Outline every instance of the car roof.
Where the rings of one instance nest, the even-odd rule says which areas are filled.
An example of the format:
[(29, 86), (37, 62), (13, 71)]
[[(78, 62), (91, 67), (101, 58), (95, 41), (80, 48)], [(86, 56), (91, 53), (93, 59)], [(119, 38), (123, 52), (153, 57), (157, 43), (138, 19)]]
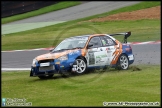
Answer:
[(107, 34), (92, 34), (90, 35), (85, 35), (75, 36), (67, 38), (65, 39), (76, 38), (83, 38), (88, 37), (101, 36), (105, 36)]
[(91, 35), (79, 35), (81, 36), (77, 36), (69, 37), (70, 38), (80, 38), (85, 37), (89, 37)]

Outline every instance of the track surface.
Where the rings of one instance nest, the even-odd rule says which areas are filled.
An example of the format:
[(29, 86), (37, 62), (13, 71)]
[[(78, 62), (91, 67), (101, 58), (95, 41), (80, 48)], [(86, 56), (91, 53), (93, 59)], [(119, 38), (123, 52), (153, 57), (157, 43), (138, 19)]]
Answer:
[[(39, 50), (37, 51), (29, 51), (13, 52), (2, 52), (2, 68), (30, 68), (32, 63), (32, 60), (37, 56), (41, 54), (47, 53), (50, 51), (44, 50)], [(135, 63), (134, 61), (133, 65), (142, 64), (153, 64), (157, 65), (157, 64), (159, 65), (160, 64), (161, 52), (160, 47), (161, 43), (159, 44), (152, 44), (136, 45), (132, 45), (133, 52), (135, 56)]]
[[(37, 22), (56, 21), (67, 21), (85, 17), (101, 13), (106, 12), (122, 7), (134, 4), (139, 3), (139, 1), (135, 2), (136, 1), (128, 1), (120, 2), (122, 1), (116, 2), (117, 1), (108, 2), (102, 1), (104, 2), (88, 2), (80, 5), (54, 12), (49, 13), (42, 15), (30, 18), (6, 24), (7, 25), (29, 23)], [(44, 50), (40, 50), (38, 51), (31, 51), (11, 52), (4, 52), (0, 53), (2, 54), (2, 68), (30, 68), (33, 58), (41, 54), (48, 53), (48, 51)], [(160, 64), (161, 52), (160, 48), (161, 44), (162, 43), (158, 44), (154, 44), (136, 45), (132, 45), (132, 48), (135, 56), (135, 60), (134, 65), (139, 64)]]
[(28, 30), (37, 28), (42, 27), (53, 25), (58, 23), (62, 23), (63, 22), (77, 19), (87, 17), (89, 16), (98, 14), (111, 11), (112, 10), (123, 7), (130, 5), (131, 5), (141, 2), (139, 1), (100, 1), (102, 2), (96, 1), (92, 1), (94, 2), (84, 2), (83, 4), (79, 5), (64, 9), (52, 12), (37, 16), (21, 20), (2, 25), (2, 35), (8, 34), (11, 33), (19, 32)]
[(37, 16), (29, 18), (22, 20), (9, 23), (7, 24), (12, 24), (29, 23), (41, 22), (58, 21), (68, 21), (73, 20), (90, 16), (102, 13), (111, 11), (112, 10), (127, 6), (135, 4), (141, 2), (139, 1), (100, 1), (102, 2), (96, 1), (92, 1), (94, 2), (87, 2), (80, 5), (79, 5), (64, 9), (52, 12)]

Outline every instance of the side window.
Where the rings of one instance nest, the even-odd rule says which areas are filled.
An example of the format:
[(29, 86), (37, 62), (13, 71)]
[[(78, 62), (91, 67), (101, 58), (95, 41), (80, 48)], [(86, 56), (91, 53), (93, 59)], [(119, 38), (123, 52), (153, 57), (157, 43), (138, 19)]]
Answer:
[(93, 44), (93, 46), (91, 48), (101, 47), (102, 45), (101, 41), (99, 37), (95, 37), (91, 38), (91, 40), (89, 42), (89, 44)]
[(101, 39), (103, 46), (111, 46), (116, 45), (115, 41), (110, 38), (107, 36), (101, 36)]

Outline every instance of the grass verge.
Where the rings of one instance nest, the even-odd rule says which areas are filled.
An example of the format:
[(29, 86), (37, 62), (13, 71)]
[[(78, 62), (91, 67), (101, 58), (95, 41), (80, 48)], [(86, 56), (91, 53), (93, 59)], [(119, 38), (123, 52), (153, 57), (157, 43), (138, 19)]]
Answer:
[[(160, 65), (139, 65), (133, 66), (133, 65), (127, 70), (118, 71), (114, 69), (110, 69), (106, 71), (95, 71), (94, 73), (90, 73), (78, 76), (73, 76), (66, 78), (64, 78), (59, 75), (55, 75), (52, 79), (41, 80), (37, 77), (29, 77), (29, 71), (17, 72), (1, 72), (2, 78), (1, 86), (2, 88), (2, 98), (9, 98), (11, 99), (18, 98), (20, 99), (25, 98), (27, 102), (32, 102), (32, 106), (103, 106), (103, 102), (156, 102), (160, 102)], [(134, 68), (142, 69), (140, 71)]]
[[(1, 47), (2, 45), (2, 50), (30, 49), (37, 48), (42, 48), (48, 47), (55, 46), (62, 40), (67, 37), (79, 35), (89, 34), (98, 33), (114, 33), (130, 31), (132, 32), (132, 35), (128, 38), (128, 42), (136, 42), (153, 41), (160, 40), (160, 20), (139, 20), (137, 21), (121, 21), (101, 22), (87, 22), (79, 24), (72, 25), (56, 26), (50, 26), (45, 28), (41, 28), (23, 32), (19, 33), (12, 34), (6, 35), (2, 37), (2, 42)], [(116, 36), (115, 38), (120, 40), (121, 41), (123, 40), (123, 36)], [(14, 41), (9, 41), (12, 40)]]
[(48, 6), (45, 7), (37, 10), (25, 13), (13, 16), (4, 18), (1, 19), (1, 24), (3, 24), (19, 20), (35, 16), (50, 12), (66, 8), (77, 5), (81, 4), (81, 2), (77, 1), (62, 1), (64, 2), (60, 2), (56, 4)]
[(161, 2), (159, 1), (142, 1), (144, 2), (140, 2), (140, 3), (129, 6), (128, 6), (114, 10), (110, 11), (111, 12), (106, 12), (104, 13), (91, 16), (90, 17), (82, 18), (82, 20), (89, 20), (95, 18), (100, 18), (110, 15), (119, 13), (124, 12), (130, 12), (142, 9), (151, 8), (151, 7), (160, 6), (161, 4)]

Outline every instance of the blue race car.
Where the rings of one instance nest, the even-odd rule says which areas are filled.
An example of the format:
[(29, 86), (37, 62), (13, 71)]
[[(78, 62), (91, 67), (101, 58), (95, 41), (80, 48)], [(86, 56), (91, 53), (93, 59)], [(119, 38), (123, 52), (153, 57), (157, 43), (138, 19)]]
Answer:
[[(129, 68), (129, 65), (133, 63), (134, 61), (134, 55), (133, 55), (131, 46), (127, 44), (127, 39), (131, 34), (131, 32), (124, 32), (126, 33), (106, 34), (98, 34), (88, 35), (76, 36), (64, 39), (64, 40), (48, 53), (46, 54), (40, 55), (34, 58), (33, 62), (31, 67), (30, 76), (36, 76), (40, 78), (41, 79), (53, 77), (54, 74), (60, 74), (73, 73), (80, 74), (84, 73), (90, 68), (95, 68), (99, 67), (100, 68), (108, 66), (116, 68), (125, 70)], [(113, 36), (117, 36), (115, 35), (124, 35), (124, 43), (119, 42), (118, 40), (113, 37)]]

